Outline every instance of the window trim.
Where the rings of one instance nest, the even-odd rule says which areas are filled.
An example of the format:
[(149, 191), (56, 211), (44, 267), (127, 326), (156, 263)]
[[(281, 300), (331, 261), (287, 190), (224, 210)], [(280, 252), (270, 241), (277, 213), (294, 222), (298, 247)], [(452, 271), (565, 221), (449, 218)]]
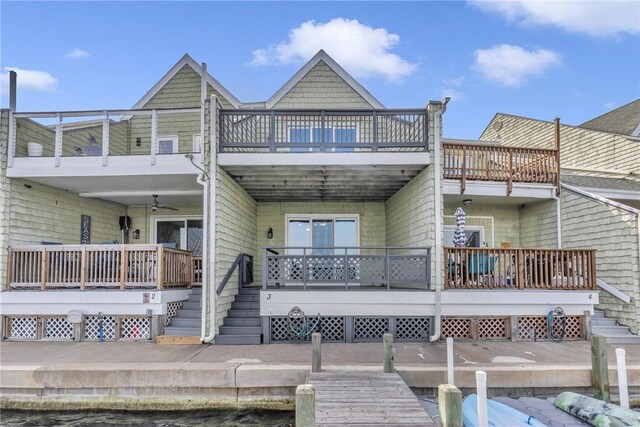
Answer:
[[(481, 225), (465, 225), (465, 231), (474, 231), (472, 232), (478, 231), (480, 234), (480, 244), (486, 244), (485, 235), (485, 227)], [(455, 231), (458, 227), (455, 225), (444, 225), (443, 231)], [(484, 246), (480, 246), (478, 247), (482, 247)]]
[(192, 143), (192, 152), (195, 153), (201, 153), (204, 151), (203, 148), (201, 134), (197, 133), (199, 134), (193, 134)]
[[(192, 220), (203, 220), (202, 215), (150, 215), (150, 227), (149, 240), (151, 244), (157, 244), (157, 223), (163, 221), (183, 221), (185, 224), (185, 231), (187, 228), (187, 221)], [(186, 248), (187, 243), (185, 239), (185, 249), (181, 248), (176, 249), (188, 250)]]
[[(356, 247), (360, 247), (360, 214), (316, 214), (318, 215), (310, 214), (285, 214), (285, 222), (284, 226), (285, 236), (285, 247), (288, 247), (288, 225), (290, 220), (306, 220), (310, 222), (314, 220), (331, 219), (334, 221), (344, 219), (351, 220), (355, 220), (356, 226)], [(312, 231), (310, 227), (309, 234), (309, 240), (313, 246), (312, 237)], [(334, 244), (335, 242), (335, 226), (334, 228)]]
[[(156, 139), (157, 143), (157, 153), (155, 154), (175, 154), (179, 152), (179, 136), (177, 135), (158, 135)], [(160, 140), (172, 140), (172, 152), (170, 153), (161, 153), (160, 150)]]

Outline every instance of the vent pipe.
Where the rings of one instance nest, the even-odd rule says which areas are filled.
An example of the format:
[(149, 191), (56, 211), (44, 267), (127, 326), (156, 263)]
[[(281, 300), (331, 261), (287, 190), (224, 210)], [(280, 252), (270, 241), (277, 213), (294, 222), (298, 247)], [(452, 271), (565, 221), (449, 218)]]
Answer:
[(9, 110), (16, 112), (16, 97), (17, 77), (17, 73), (11, 69), (9, 72)]

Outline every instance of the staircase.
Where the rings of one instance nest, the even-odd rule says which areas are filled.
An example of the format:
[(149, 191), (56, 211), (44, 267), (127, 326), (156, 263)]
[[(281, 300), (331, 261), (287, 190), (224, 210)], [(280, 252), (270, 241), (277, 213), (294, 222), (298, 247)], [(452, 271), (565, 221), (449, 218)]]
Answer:
[(223, 324), (220, 328), (219, 334), (215, 337), (215, 344), (222, 345), (255, 344), (261, 344), (262, 338), (262, 333), (260, 313), (260, 289), (255, 287), (240, 287), (231, 308), (228, 312), (228, 316), (224, 318)]
[(192, 288), (191, 293), (180, 309), (178, 310), (176, 315), (172, 318), (169, 326), (165, 327), (164, 331), (164, 335), (181, 336), (200, 337), (201, 331), (201, 312), (202, 288)]
[(595, 310), (594, 314), (591, 318), (590, 328), (592, 334), (602, 336), (606, 338), (608, 344), (640, 344), (640, 336), (631, 333), (629, 328), (621, 325), (618, 325), (616, 319), (607, 318), (603, 310)]

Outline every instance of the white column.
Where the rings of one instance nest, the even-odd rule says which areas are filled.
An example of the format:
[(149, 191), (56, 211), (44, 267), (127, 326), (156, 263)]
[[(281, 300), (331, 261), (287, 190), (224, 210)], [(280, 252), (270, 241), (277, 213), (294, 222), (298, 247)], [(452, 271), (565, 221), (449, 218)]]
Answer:
[(629, 409), (629, 401), (628, 386), (625, 355), (625, 350), (621, 348), (616, 348), (617, 374), (618, 372), (618, 383), (620, 402), (620, 406), (624, 408)]
[(450, 337), (446, 338), (447, 354), (447, 383), (452, 385), (456, 384), (454, 382), (453, 357), (453, 338)]
[(488, 427), (488, 414), (487, 405), (486, 374), (484, 371), (476, 371), (477, 395), (477, 402), (478, 424), (479, 427)]
[(13, 167), (13, 159), (15, 155), (16, 141), (16, 126), (15, 119), (13, 115), (13, 111), (9, 110), (8, 138), (9, 138), (8, 152), (7, 163), (7, 167)]

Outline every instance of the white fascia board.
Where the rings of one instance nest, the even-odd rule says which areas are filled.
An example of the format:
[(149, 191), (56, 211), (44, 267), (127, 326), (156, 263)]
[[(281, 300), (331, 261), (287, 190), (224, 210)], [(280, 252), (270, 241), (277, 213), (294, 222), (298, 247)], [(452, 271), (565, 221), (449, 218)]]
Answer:
[(640, 200), (640, 191), (610, 189), (596, 188), (580, 187), (585, 191), (596, 195), (610, 199), (619, 199), (636, 200)]
[[(101, 161), (103, 157), (97, 156), (79, 157), (61, 157), (59, 167), (55, 166), (55, 157), (26, 157), (14, 158), (14, 166), (6, 171), (7, 176), (13, 178), (77, 177), (108, 176), (172, 175), (197, 175), (201, 173), (183, 154), (165, 154), (156, 156), (156, 163), (151, 165), (151, 155), (113, 156), (108, 156), (107, 165), (103, 166)], [(200, 154), (194, 154), (194, 160), (199, 160)]]
[[(431, 316), (435, 314), (435, 293), (430, 291), (324, 291), (267, 290), (260, 293), (260, 316), (286, 316), (292, 306), (298, 306), (309, 316), (323, 315), (350, 316), (354, 315), (371, 316)], [(585, 310), (593, 314), (593, 306), (599, 302), (598, 291), (552, 291), (538, 290), (534, 291), (506, 290), (444, 290), (442, 294), (442, 315), (455, 316), (499, 316), (522, 315), (545, 315), (556, 307), (561, 306), (568, 315), (583, 315)]]
[(580, 188), (565, 184), (561, 184), (561, 188), (582, 196), (586, 197), (604, 204), (612, 206), (629, 212), (635, 214), (640, 218), (640, 210), (609, 199), (605, 197), (592, 193)]
[(630, 303), (631, 297), (620, 291), (618, 289), (611, 285), (598, 278), (596, 278), (598, 287), (607, 292), (611, 294), (622, 301), (626, 303)]
[[(148, 191), (108, 191), (86, 192), (77, 193), (79, 197), (90, 198), (99, 198), (122, 197), (148, 197), (150, 192)], [(201, 196), (204, 192), (201, 190), (153, 190), (153, 194), (159, 196)]]
[(313, 57), (297, 72), (270, 98), (265, 102), (266, 108), (270, 109), (281, 99), (315, 66), (322, 60), (375, 109), (385, 109), (384, 105), (379, 101), (345, 70), (323, 50), (321, 50)]
[[(145, 315), (147, 309), (151, 309), (153, 315), (159, 315), (166, 314), (166, 303), (186, 300), (191, 290), (175, 290), (115, 291), (38, 291), (2, 292), (2, 301), (0, 305), (0, 315), (65, 315), (72, 310), (77, 310), (85, 314), (96, 314), (100, 312), (116, 315)], [(143, 303), (143, 293), (156, 293), (157, 303)]]
[[(146, 93), (131, 109), (140, 109), (167, 84), (185, 65), (189, 65), (195, 72), (202, 76), (202, 67), (198, 64), (187, 53)], [(207, 82), (236, 108), (238, 108), (242, 103), (227, 89), (208, 73), (207, 74)], [(131, 115), (122, 117), (123, 121), (131, 118)]]
[(376, 153), (219, 153), (218, 158), (218, 165), (223, 166), (332, 166), (387, 165), (429, 165), (431, 155), (427, 152), (378, 152)]
[[(555, 185), (551, 184), (521, 183), (513, 183), (511, 195), (507, 195), (508, 187), (506, 182), (480, 181), (473, 181), (467, 180), (464, 195), (517, 197), (523, 197), (547, 199), (555, 197)], [(461, 194), (461, 180), (446, 179), (443, 184), (444, 190), (444, 194), (457, 195)]]

